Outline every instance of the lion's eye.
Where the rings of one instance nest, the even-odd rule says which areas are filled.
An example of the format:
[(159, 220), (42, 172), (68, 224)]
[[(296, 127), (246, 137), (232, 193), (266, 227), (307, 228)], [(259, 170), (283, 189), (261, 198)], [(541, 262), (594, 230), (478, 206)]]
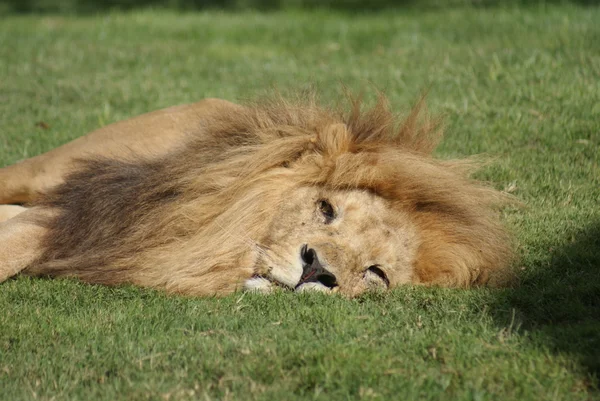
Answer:
[(388, 287), (389, 287), (390, 283), (388, 278), (385, 272), (377, 265), (371, 265), (367, 270), (367, 272), (373, 273), (375, 275)]
[(330, 223), (336, 216), (335, 215), (335, 211), (332, 205), (326, 200), (321, 199), (317, 203), (318, 208), (319, 210), (325, 218), (326, 219), (326, 223)]

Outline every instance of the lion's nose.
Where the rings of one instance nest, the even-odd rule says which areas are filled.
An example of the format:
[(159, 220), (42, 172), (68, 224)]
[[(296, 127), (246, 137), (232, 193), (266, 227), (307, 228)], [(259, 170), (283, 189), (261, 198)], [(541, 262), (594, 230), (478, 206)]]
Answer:
[(324, 268), (319, 261), (318, 256), (315, 250), (304, 245), (301, 250), (301, 258), (303, 262), (303, 273), (297, 286), (310, 282), (317, 282), (329, 288), (336, 287), (338, 284), (335, 275)]

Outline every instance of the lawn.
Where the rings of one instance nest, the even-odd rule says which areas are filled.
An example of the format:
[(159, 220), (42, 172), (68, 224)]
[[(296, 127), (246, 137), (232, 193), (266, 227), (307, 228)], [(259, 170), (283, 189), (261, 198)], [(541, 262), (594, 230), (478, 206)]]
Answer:
[(369, 294), (353, 300), (317, 294), (279, 293), (269, 296), (242, 293), (221, 299), (192, 299), (129, 287), (112, 288), (86, 285), (74, 281), (19, 278), (0, 284), (0, 400), (213, 400), (375, 399), (390, 400), (600, 400), (600, 8), (565, 4), (553, 6), (403, 9), (356, 14), (342, 11), (214, 11), (190, 12), (139, 10), (88, 15), (4, 15), (0, 23), (0, 166), (46, 151), (95, 128), (144, 112), (209, 96), (237, 101), (262, 95), (273, 86), (285, 92), (316, 87), (326, 103), (340, 100), (343, 84), (372, 98), (375, 87), (383, 90), (398, 111), (403, 111), (426, 89), (431, 110), (445, 116), (446, 138), (437, 152), (443, 159), (485, 152), (496, 160), (477, 175), (519, 197), (526, 206), (502, 211), (518, 242), (520, 286), (508, 289), (449, 290), (406, 287), (384, 294)]

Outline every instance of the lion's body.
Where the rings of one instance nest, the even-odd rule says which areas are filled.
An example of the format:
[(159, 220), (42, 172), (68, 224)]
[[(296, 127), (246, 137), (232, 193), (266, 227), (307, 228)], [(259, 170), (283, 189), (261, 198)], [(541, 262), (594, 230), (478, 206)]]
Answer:
[[(502, 195), (467, 178), (464, 162), (434, 160), (430, 154), (437, 140), (433, 124), (420, 123), (418, 106), (399, 127), (383, 102), (366, 114), (355, 107), (347, 115), (321, 108), (313, 103), (298, 105), (279, 100), (265, 105), (243, 107), (216, 100), (154, 113), (112, 126), (50, 153), (23, 163), (21, 170), (46, 171), (47, 178), (35, 173), (17, 189), (14, 166), (0, 171), (4, 202), (33, 201), (33, 209), (0, 224), (0, 241), (13, 244), (11, 251), (0, 251), (0, 280), (20, 271), (24, 274), (77, 277), (87, 282), (109, 284), (130, 283), (194, 295), (228, 294), (250, 283), (268, 287), (275, 285), (299, 288), (315, 284), (313, 273), (319, 272), (316, 284), (353, 296), (370, 288), (411, 283), (457, 286), (503, 282), (512, 258), (508, 238), (492, 207), (503, 199)], [(114, 144), (106, 148), (107, 132)], [(84, 161), (72, 162), (84, 154)], [(32, 193), (42, 193), (34, 200)]]
[(15, 203), (30, 203), (40, 195), (64, 181), (64, 177), (73, 170), (73, 160), (88, 157), (98, 156), (114, 158), (124, 158), (133, 156), (146, 157), (156, 157), (166, 154), (179, 145), (188, 134), (203, 135), (202, 121), (212, 115), (223, 111), (235, 113), (241, 106), (219, 99), (205, 99), (196, 103), (172, 107), (152, 112), (133, 118), (106, 126), (74, 140), (48, 152), (31, 158), (19, 163), (0, 169), (0, 206)]

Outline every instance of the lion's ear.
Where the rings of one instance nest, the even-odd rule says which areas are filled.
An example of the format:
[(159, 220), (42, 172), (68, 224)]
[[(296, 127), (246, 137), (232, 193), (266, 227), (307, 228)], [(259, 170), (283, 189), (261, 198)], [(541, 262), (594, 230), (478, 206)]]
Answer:
[(317, 139), (317, 146), (323, 153), (329, 156), (336, 156), (347, 152), (350, 150), (352, 143), (352, 137), (345, 123), (334, 123), (326, 126), (319, 132)]

